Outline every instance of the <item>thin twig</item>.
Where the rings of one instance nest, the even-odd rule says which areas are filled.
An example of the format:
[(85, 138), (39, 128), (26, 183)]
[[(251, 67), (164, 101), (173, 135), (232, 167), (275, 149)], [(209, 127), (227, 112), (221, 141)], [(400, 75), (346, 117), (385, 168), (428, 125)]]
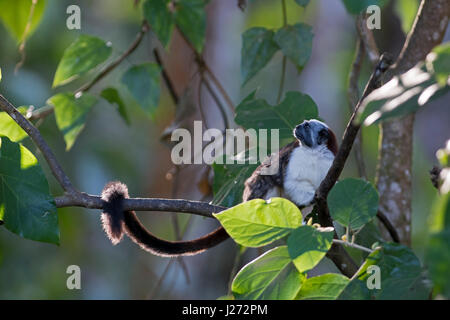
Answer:
[[(76, 93), (74, 94), (88, 91), (95, 85), (104, 78), (125, 60), (129, 56), (138, 48), (143, 39), (144, 36), (149, 29), (148, 23), (144, 22), (141, 27), (141, 28), (134, 41), (124, 53), (106, 67), (91, 81), (82, 86), (74, 92)], [(32, 113), (27, 117), (30, 120), (36, 120), (44, 118), (48, 116), (54, 112), (53, 106), (45, 106), (38, 109)]]
[(195, 60), (200, 70), (205, 70), (208, 75), (211, 79), (211, 80), (217, 88), (225, 101), (230, 111), (234, 113), (235, 109), (234, 105), (230, 97), (212, 70), (206, 62), (202, 55), (198, 52), (186, 36), (181, 30), (180, 28), (176, 28), (189, 47), (195, 55)]
[(375, 250), (372, 250), (363, 246), (351, 242), (335, 239), (333, 239), (332, 242), (335, 243), (343, 245), (349, 247), (353, 248), (370, 253), (371, 253)]
[(389, 233), (393, 241), (397, 243), (400, 243), (400, 238), (398, 233), (396, 229), (387, 217), (383, 212), (379, 210), (377, 214), (377, 218), (381, 221)]
[(225, 128), (230, 128), (230, 124), (227, 113), (226, 112), (223, 105), (220, 100), (216, 93), (211, 86), (209, 82), (209, 81), (202, 76), (200, 80), (200, 86), (202, 82), (206, 87), (211, 96), (215, 102), (221, 114), (222, 120), (223, 118)]
[(85, 92), (89, 90), (96, 84), (105, 77), (119, 65), (124, 60), (136, 50), (139, 46), (143, 39), (145, 34), (149, 31), (149, 25), (145, 22), (143, 22), (140, 31), (137, 35), (135, 40), (125, 52), (114, 61), (112, 62), (99, 73), (93, 80), (79, 88), (75, 93), (80, 93)]
[[(363, 43), (360, 38), (358, 38), (356, 47), (356, 51), (355, 55), (349, 75), (349, 83), (347, 93), (348, 99), (348, 103), (350, 114), (353, 113), (355, 107), (356, 107), (359, 97), (358, 81), (361, 72), (362, 64), (364, 60), (365, 51), (365, 47)], [(362, 132), (360, 131), (357, 136), (354, 143), (355, 147), (354, 150), (355, 158), (359, 176), (365, 179), (367, 179), (363, 154)]]
[(168, 74), (160, 55), (156, 47), (153, 51), (156, 63), (160, 66), (163, 78), (166, 85), (173, 100), (176, 105), (178, 105), (179, 101), (179, 96), (176, 91), (173, 83), (171, 79)]

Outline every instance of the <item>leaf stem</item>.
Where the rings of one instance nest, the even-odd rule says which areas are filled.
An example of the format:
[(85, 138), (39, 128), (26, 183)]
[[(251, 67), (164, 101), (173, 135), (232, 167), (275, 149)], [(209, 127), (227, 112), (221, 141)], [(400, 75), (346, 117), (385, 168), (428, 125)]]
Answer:
[(345, 246), (353, 248), (370, 253), (374, 252), (370, 249), (363, 246), (361, 246), (357, 244), (346, 241), (335, 239), (332, 240), (333, 243), (337, 243)]

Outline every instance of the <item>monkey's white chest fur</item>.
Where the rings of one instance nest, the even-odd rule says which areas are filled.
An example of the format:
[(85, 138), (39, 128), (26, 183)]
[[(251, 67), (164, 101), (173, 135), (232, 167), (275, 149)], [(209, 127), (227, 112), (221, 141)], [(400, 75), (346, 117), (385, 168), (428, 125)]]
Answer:
[[(309, 205), (314, 199), (315, 192), (326, 175), (333, 161), (334, 157), (333, 153), (327, 147), (321, 147), (313, 149), (301, 146), (300, 146), (292, 150), (286, 170), (283, 183), (283, 192), (277, 195), (287, 198), (299, 206)], [(275, 190), (272, 190), (267, 193), (266, 198), (268, 198), (276, 196)]]

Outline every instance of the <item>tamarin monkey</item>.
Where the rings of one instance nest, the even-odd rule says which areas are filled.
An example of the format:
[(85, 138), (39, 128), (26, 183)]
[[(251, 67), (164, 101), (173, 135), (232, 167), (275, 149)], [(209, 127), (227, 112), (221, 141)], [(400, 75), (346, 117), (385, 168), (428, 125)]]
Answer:
[[(295, 127), (293, 134), (296, 140), (279, 150), (278, 154), (268, 157), (253, 173), (246, 181), (243, 196), (243, 202), (256, 198), (267, 199), (274, 197), (284, 197), (301, 207), (310, 205), (314, 199), (315, 192), (326, 175), (332, 163), (337, 152), (337, 143), (335, 135), (325, 123), (317, 120), (308, 120)], [(101, 216), (103, 227), (112, 243), (116, 244), (120, 242), (124, 233), (144, 250), (156, 255), (168, 257), (198, 254), (220, 243), (229, 237), (224, 228), (220, 227), (214, 231), (202, 237), (189, 241), (178, 241), (174, 242), (161, 239), (152, 234), (141, 224), (134, 211), (123, 211), (123, 200), (129, 197), (127, 186), (119, 182), (110, 182), (105, 187), (102, 193), (104, 204), (103, 212)], [(278, 170), (274, 175), (262, 175), (263, 171), (275, 163), (277, 160)]]

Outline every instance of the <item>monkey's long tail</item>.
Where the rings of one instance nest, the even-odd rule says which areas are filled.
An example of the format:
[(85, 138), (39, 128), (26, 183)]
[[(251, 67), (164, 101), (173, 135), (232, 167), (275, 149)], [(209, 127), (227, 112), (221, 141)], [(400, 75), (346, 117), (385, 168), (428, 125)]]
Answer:
[(202, 237), (189, 241), (168, 241), (155, 236), (145, 228), (139, 220), (134, 211), (123, 211), (123, 199), (128, 198), (128, 189), (123, 183), (117, 182), (113, 182), (106, 185), (102, 193), (102, 199), (105, 203), (101, 219), (104, 229), (112, 243), (116, 244), (120, 242), (125, 232), (131, 240), (137, 244), (143, 249), (153, 254), (161, 256), (169, 257), (185, 255), (194, 255), (202, 252), (216, 245), (229, 238), (229, 236), (222, 226), (212, 232)]

